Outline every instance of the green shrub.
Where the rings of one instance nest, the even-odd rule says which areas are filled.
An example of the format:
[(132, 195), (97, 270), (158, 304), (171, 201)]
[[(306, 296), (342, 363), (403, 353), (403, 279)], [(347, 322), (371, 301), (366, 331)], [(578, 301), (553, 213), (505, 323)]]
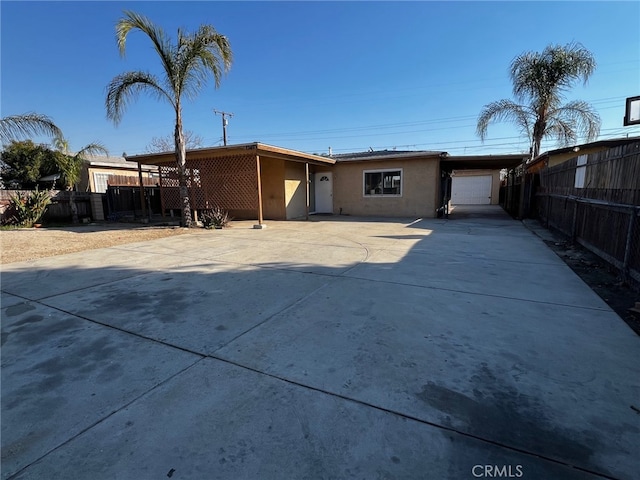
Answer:
[(212, 209), (203, 211), (201, 218), (203, 226), (208, 229), (215, 228), (222, 228), (228, 225), (228, 224), (232, 219), (228, 214), (228, 212), (224, 210), (219, 207), (215, 207)]
[(37, 188), (33, 191), (23, 193), (19, 192), (12, 196), (10, 202), (9, 207), (14, 214), (7, 223), (15, 225), (19, 227), (30, 228), (40, 220), (46, 211), (51, 201), (51, 194), (47, 191), (40, 191)]

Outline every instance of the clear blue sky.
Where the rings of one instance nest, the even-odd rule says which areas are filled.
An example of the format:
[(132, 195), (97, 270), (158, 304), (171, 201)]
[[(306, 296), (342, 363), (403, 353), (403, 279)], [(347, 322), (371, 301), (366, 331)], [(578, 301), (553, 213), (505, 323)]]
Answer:
[(489, 126), (489, 137), (483, 145), (475, 133), (475, 122), (483, 105), (512, 95), (507, 70), (512, 58), (526, 51), (540, 51), (550, 43), (580, 42), (595, 55), (598, 67), (586, 87), (579, 84), (567, 97), (589, 101), (602, 117), (601, 139), (640, 134), (640, 127), (622, 127), (625, 97), (640, 95), (640, 2), (116, 2), (1, 2), (1, 116), (31, 112), (47, 114), (62, 128), (73, 150), (93, 141), (101, 141), (113, 155), (143, 153), (153, 137), (172, 133), (174, 120), (170, 105), (144, 95), (129, 107), (119, 127), (105, 118), (105, 87), (114, 76), (133, 69), (160, 73), (158, 60), (147, 38), (137, 32), (129, 36), (126, 59), (119, 58), (113, 29), (125, 8), (144, 14), (174, 37), (178, 26), (192, 31), (205, 22), (229, 37), (236, 60), (217, 91), (211, 83), (196, 100), (185, 104), (184, 127), (203, 137), (206, 146), (222, 144), (221, 118), (213, 115), (213, 108), (234, 113), (228, 128), (228, 143), (262, 142), (312, 153), (327, 152), (330, 145), (335, 153), (383, 148), (445, 150), (453, 154), (516, 153), (527, 150), (527, 141), (509, 123)]

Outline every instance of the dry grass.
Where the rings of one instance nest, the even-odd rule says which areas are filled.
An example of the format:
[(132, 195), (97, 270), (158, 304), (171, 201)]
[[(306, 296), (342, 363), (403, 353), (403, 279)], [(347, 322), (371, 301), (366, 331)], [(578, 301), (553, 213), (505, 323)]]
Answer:
[(58, 228), (39, 228), (8, 230), (0, 230), (0, 241), (1, 251), (0, 264), (4, 264), (31, 260), (41, 258), (135, 242), (150, 240), (189, 233), (188, 229), (177, 227), (139, 227), (126, 224), (109, 225), (93, 225)]

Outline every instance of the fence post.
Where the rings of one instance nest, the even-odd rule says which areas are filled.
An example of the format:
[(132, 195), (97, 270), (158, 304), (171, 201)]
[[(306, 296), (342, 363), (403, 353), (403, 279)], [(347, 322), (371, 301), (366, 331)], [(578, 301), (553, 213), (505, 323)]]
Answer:
[(550, 195), (546, 195), (547, 202), (546, 203), (546, 219), (545, 224), (546, 222), (545, 228), (549, 229), (550, 222), (550, 218), (551, 206), (552, 198)]
[(630, 208), (630, 217), (627, 235), (625, 249), (625, 253), (623, 263), (622, 273), (624, 281), (629, 279), (629, 266), (631, 254), (632, 240), (632, 236), (637, 214), (635, 208)]
[(575, 244), (576, 238), (577, 222), (577, 218), (578, 200), (574, 198), (574, 203), (573, 214), (571, 230), (571, 242)]

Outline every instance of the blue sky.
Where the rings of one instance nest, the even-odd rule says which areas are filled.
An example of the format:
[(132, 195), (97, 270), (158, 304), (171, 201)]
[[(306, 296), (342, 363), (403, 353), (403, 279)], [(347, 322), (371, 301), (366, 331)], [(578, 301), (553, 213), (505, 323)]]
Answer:
[[(144, 95), (131, 104), (117, 128), (105, 117), (105, 87), (114, 76), (133, 69), (160, 73), (158, 60), (147, 38), (137, 33), (129, 35), (126, 59), (119, 58), (113, 27), (126, 8), (144, 14), (174, 37), (178, 26), (192, 31), (205, 22), (229, 37), (236, 60), (217, 91), (212, 83), (184, 107), (184, 127), (201, 136), (208, 147), (222, 142), (221, 118), (213, 114), (213, 108), (233, 113), (228, 129), (228, 143), (262, 142), (312, 153), (327, 152), (330, 145), (335, 153), (373, 149), (445, 150), (453, 154), (492, 154), (526, 152), (528, 142), (511, 124), (493, 124), (483, 145), (475, 133), (475, 122), (483, 105), (512, 95), (507, 70), (512, 58), (526, 51), (541, 51), (546, 45), (580, 42), (595, 55), (599, 67), (586, 86), (578, 84), (566, 97), (591, 102), (602, 118), (601, 139), (640, 134), (640, 127), (622, 127), (625, 97), (640, 95), (640, 2), (269, 2), (13, 2), (1, 1), (1, 116), (37, 111), (50, 116), (63, 130), (73, 149), (98, 140), (114, 155), (143, 153), (153, 137), (172, 133), (174, 121), (170, 105)], [(547, 143), (542, 149), (556, 148), (554, 143)]]

